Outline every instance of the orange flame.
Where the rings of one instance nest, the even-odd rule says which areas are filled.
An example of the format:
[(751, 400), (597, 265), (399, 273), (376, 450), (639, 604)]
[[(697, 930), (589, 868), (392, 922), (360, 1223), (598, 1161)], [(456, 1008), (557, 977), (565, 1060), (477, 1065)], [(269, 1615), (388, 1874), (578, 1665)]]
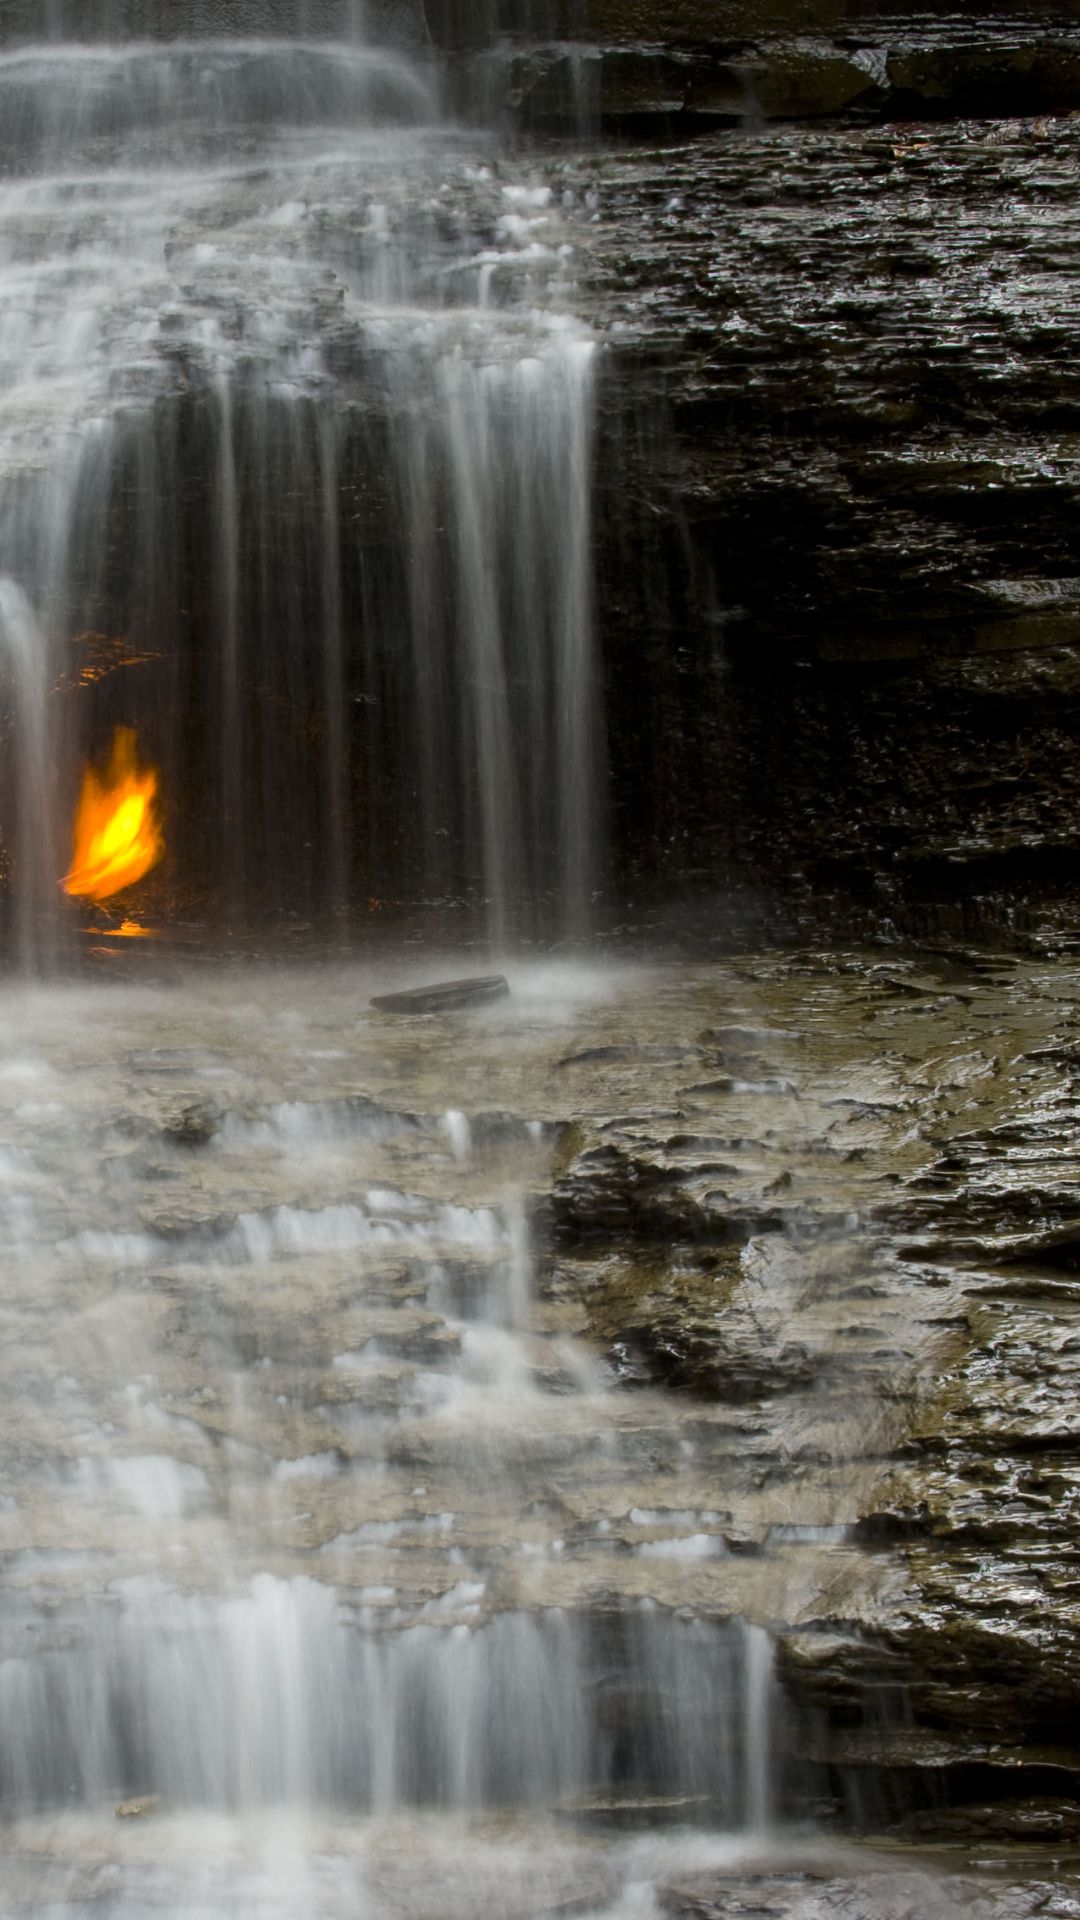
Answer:
[(158, 863), (164, 852), (164, 841), (156, 805), (158, 774), (153, 768), (139, 769), (136, 756), (136, 736), (133, 728), (116, 728), (109, 764), (101, 775), (90, 766), (86, 769), (76, 814), (72, 866), (61, 884), (70, 896), (101, 901), (136, 883)]

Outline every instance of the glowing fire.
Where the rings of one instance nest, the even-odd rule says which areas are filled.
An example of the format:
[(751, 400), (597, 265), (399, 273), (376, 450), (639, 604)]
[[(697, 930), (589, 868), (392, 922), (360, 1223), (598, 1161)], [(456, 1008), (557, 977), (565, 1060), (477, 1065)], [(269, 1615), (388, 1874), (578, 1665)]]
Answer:
[(160, 861), (165, 847), (156, 805), (158, 777), (154, 768), (138, 768), (135, 731), (122, 727), (116, 729), (110, 759), (103, 773), (87, 767), (76, 813), (72, 867), (61, 883), (69, 896), (102, 901), (140, 880)]

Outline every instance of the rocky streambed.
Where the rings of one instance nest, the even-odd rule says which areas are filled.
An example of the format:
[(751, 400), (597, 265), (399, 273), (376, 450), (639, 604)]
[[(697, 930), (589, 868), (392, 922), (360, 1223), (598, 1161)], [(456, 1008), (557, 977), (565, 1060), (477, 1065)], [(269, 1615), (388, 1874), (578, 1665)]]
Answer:
[[(356, 1912), (451, 1911), (635, 1913), (1070, 1914), (1078, 1820), (1076, 1518), (1076, 968), (1066, 961), (881, 948), (512, 969), (510, 999), (464, 1013), (395, 1019), (368, 1008), (370, 994), (412, 983), (409, 966), (189, 972), (157, 985), (142, 953), (133, 978), (11, 993), (0, 1038), (4, 1260), (2, 1785), (9, 1912)], [(821, 1851), (828, 1831), (889, 1840), (888, 1856)]]

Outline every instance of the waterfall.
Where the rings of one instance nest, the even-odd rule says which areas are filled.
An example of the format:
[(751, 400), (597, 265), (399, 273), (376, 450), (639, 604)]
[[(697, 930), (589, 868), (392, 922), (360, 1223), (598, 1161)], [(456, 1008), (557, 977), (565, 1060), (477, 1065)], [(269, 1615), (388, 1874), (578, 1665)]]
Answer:
[(747, 1787), (746, 1798), (746, 1822), (751, 1831), (766, 1835), (772, 1823), (775, 1811), (773, 1732), (775, 1705), (774, 1653), (771, 1638), (764, 1628), (748, 1622), (744, 1628), (744, 1657), (746, 1730), (744, 1743)]
[(0, 1661), (0, 1799), (8, 1808), (55, 1805), (73, 1787), (91, 1804), (132, 1795), (164, 1794), (173, 1805), (228, 1807), (348, 1805), (387, 1815), (409, 1807), (541, 1809), (590, 1794), (704, 1795), (738, 1819), (740, 1648), (737, 1637), (649, 1612), (625, 1615), (607, 1628), (557, 1612), (503, 1614), (482, 1627), (418, 1625), (396, 1633), (371, 1632), (370, 1611), (310, 1579), (283, 1581), (262, 1573), (244, 1590), (219, 1598), (181, 1595), (157, 1583), (138, 1587), (108, 1618), (84, 1620), (85, 1646)]
[(48, 646), (26, 594), (12, 577), (0, 573), (0, 662), (10, 690), (5, 745), (8, 801), (17, 824), (10, 850), (9, 885), (18, 904), (12, 929), (15, 954), (25, 969), (37, 955), (52, 901), (46, 880), (49, 857), (58, 858), (60, 845), (54, 808), (47, 694), (49, 669)]
[[(300, 1829), (301, 1880), (324, 1872), (326, 1822), (376, 1834), (498, 1817), (540, 1836), (544, 1875), (561, 1859), (556, 1823), (694, 1821), (740, 1832), (768, 1815), (769, 1688), (761, 1643), (722, 1600), (694, 1607), (693, 1571), (728, 1552), (697, 1456), (700, 1414), (632, 1400), (537, 1298), (536, 1190), (550, 1183), (550, 1125), (465, 1110), (476, 1091), (465, 1061), (393, 1111), (363, 1093), (384, 1043), (356, 1014), (358, 982), (245, 976), (238, 1001), (218, 1004), (208, 978), (101, 998), (70, 981), (20, 985), (0, 1021), (0, 1221), (6, 1414), (19, 1439), (0, 1471), (0, 1813), (19, 1835), (0, 1871), (0, 1903), (70, 1915), (124, 1913), (438, 1913), (439, 1873), (419, 1903), (281, 1893), (262, 1840), (207, 1893), (202, 1839), (212, 1822), (235, 1850), (262, 1820)], [(173, 40), (139, 0), (93, 7), (72, 39), (74, 9), (56, 0), (0, 58), (0, 837), (5, 960), (39, 973), (100, 912), (60, 892), (83, 767), (100, 764), (117, 729), (160, 811), (166, 856), (119, 898), (231, 930), (286, 916), (362, 932), (368, 914), (430, 908), (497, 944), (585, 935), (604, 868), (604, 718), (593, 636), (593, 486), (601, 343), (577, 311), (576, 256), (584, 243), (571, 193), (442, 121), (434, 66), (390, 25), (400, 9), (313, 0), (287, 31), (280, 5), (230, 7), (231, 37), (211, 32), (215, 7), (184, 0)], [(620, 1874), (582, 1841), (567, 1886), (514, 1911), (611, 1911)], [(128, 1807), (167, 1815), (140, 1856)]]
[(19, 959), (31, 966), (60, 934), (57, 829), (39, 816), (45, 784), (62, 816), (86, 760), (103, 751), (114, 724), (132, 725), (161, 772), (168, 859), (157, 885), (233, 924), (286, 910), (308, 915), (422, 904), (480, 912), (491, 940), (586, 932), (603, 861), (602, 718), (593, 650), (591, 502), (597, 342), (572, 311), (572, 218), (546, 186), (498, 174), (441, 122), (431, 72), (392, 41), (368, 38), (354, 9), (333, 37), (69, 41), (66, 15), (49, 16), (50, 38), (0, 53), (0, 565), (24, 611), (6, 611), (0, 699), (19, 771), (5, 783), (1, 821)]

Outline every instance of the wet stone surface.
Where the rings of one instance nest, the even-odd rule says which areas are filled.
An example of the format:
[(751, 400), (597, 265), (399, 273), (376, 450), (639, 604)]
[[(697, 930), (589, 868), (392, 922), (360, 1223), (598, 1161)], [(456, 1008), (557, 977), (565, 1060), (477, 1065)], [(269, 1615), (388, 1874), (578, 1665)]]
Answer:
[(601, 603), (612, 682), (616, 821), (639, 872), (768, 876), (797, 912), (801, 892), (810, 914), (970, 936), (995, 925), (1013, 939), (1059, 902), (1058, 931), (1067, 939), (1075, 918), (1070, 857), (1079, 809), (1073, 754), (1077, 699), (1075, 306), (1080, 249), (1075, 196), (1080, 123), (1066, 115), (973, 118), (942, 125), (916, 110), (893, 126), (752, 126), (685, 143), (653, 142), (551, 165), (596, 196), (592, 235), (579, 238), (579, 261), (610, 343), (605, 416), (618, 488), (601, 517)]
[(727, 1920), (727, 1916), (772, 1920), (882, 1920), (914, 1920), (919, 1917), (969, 1915), (971, 1920), (1022, 1920), (1043, 1912), (1061, 1920), (1077, 1912), (1077, 1888), (1048, 1882), (1033, 1887), (1012, 1885), (1006, 1880), (994, 1888), (957, 1872), (941, 1882), (931, 1870), (904, 1869), (881, 1860), (854, 1872), (846, 1862), (823, 1863), (806, 1872), (795, 1866), (783, 1872), (748, 1874), (738, 1868), (663, 1888), (660, 1897), (661, 1912), (675, 1920)]

